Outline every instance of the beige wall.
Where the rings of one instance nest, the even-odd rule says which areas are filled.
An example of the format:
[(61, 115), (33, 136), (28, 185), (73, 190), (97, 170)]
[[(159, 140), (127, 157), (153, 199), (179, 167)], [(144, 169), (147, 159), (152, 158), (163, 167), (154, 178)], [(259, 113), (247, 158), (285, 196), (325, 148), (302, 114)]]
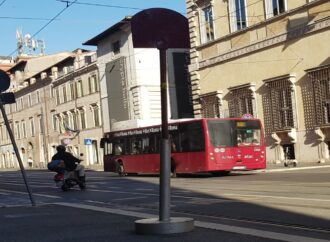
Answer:
[[(329, 46), (330, 36), (330, 21), (325, 17), (330, 16), (330, 1), (315, 1), (307, 4), (304, 0), (298, 1), (289, 1), (288, 7), (289, 11), (273, 18), (263, 21), (264, 6), (262, 1), (248, 8), (248, 16), (260, 16), (257, 21), (249, 21), (248, 28), (230, 34), (225, 31), (217, 34), (217, 38), (213, 41), (203, 45), (197, 45), (190, 53), (198, 52), (192, 58), (190, 71), (194, 92), (195, 116), (201, 116), (200, 107), (198, 100), (200, 95), (217, 91), (222, 91), (223, 108), (228, 110), (228, 102), (230, 95), (228, 88), (250, 83), (256, 83), (256, 103), (257, 117), (264, 120), (270, 117), (265, 117), (264, 99), (268, 90), (263, 81), (264, 80), (290, 74), (295, 74), (295, 82), (294, 86), (295, 92), (297, 123), (296, 127), (297, 141), (294, 145), (296, 159), (301, 162), (316, 162), (320, 160), (320, 150), (326, 153), (328, 148), (324, 143), (320, 144), (315, 133), (315, 112), (313, 107), (312, 90), (311, 82), (305, 70), (330, 63), (330, 50)], [(274, 161), (283, 158), (279, 153), (280, 149), (271, 137), (272, 130), (265, 121), (267, 144), (267, 161)], [(225, 9), (224, 2), (213, 1), (215, 5), (214, 10)], [(189, 23), (199, 20), (195, 13), (190, 15)], [(224, 17), (221, 24), (230, 25)], [(194, 25), (190, 24), (190, 32), (194, 31)], [(247, 1), (248, 6), (254, 1)], [(217, 21), (215, 26), (220, 26)]]

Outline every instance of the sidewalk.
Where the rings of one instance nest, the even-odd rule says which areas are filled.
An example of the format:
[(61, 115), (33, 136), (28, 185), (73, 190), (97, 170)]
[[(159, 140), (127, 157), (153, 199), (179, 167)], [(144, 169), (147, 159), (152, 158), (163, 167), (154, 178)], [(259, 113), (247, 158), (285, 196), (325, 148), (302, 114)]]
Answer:
[(296, 167), (295, 167), (291, 165), (287, 167), (286, 168), (283, 162), (277, 164), (273, 162), (267, 162), (265, 171), (264, 169), (263, 171), (266, 172), (271, 172), (291, 170), (311, 169), (322, 168), (322, 167), (327, 168), (325, 167), (330, 167), (330, 163), (328, 162), (323, 163), (311, 162), (298, 162)]
[(207, 235), (207, 242), (224, 241), (273, 241), (272, 239), (268, 239), (245, 234), (233, 233), (220, 230), (203, 228), (203, 226), (195, 226), (193, 231), (185, 233), (165, 235), (140, 235), (135, 232), (135, 221), (141, 219), (133, 216), (126, 216), (118, 214), (87, 209), (83, 209), (76, 207), (62, 206), (59, 204), (50, 204), (46, 205), (40, 205), (35, 207), (29, 206), (20, 206), (0, 208), (0, 221), (1, 225), (0, 229), (1, 237), (1, 241), (12, 242), (22, 242), (65, 241), (75, 242), (108, 241), (124, 242), (133, 241), (144, 241), (157, 242), (161, 241), (200, 242), (205, 241)]

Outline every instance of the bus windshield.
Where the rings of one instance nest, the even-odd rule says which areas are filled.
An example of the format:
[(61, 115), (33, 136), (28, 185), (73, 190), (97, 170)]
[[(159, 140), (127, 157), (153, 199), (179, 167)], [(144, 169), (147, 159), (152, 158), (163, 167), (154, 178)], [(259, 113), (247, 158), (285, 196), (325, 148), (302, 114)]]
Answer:
[(209, 135), (211, 143), (214, 147), (226, 147), (249, 146), (259, 146), (261, 143), (261, 126), (259, 120), (208, 120), (207, 124), (208, 128)]

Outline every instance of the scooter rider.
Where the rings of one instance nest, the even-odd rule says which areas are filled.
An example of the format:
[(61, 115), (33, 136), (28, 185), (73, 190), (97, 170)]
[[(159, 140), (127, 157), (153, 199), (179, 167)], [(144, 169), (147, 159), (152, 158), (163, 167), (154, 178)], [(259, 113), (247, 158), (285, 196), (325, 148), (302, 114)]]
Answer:
[(52, 160), (63, 160), (65, 165), (65, 169), (69, 171), (77, 171), (78, 173), (78, 177), (80, 181), (85, 182), (85, 171), (84, 166), (79, 163), (83, 160), (81, 160), (72, 155), (71, 153), (67, 152), (65, 146), (61, 145), (60, 145), (56, 147), (57, 152), (52, 158)]

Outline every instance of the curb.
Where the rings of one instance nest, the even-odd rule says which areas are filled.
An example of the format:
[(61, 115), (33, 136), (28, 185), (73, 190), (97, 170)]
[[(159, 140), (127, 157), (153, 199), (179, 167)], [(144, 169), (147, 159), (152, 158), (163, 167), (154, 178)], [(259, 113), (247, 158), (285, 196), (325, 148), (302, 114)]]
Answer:
[(259, 171), (262, 172), (266, 172), (264, 173), (273, 172), (290, 171), (301, 170), (312, 169), (329, 168), (330, 168), (330, 165), (321, 165), (319, 166), (310, 166), (298, 167), (294, 167), (278, 168), (272, 168)]

